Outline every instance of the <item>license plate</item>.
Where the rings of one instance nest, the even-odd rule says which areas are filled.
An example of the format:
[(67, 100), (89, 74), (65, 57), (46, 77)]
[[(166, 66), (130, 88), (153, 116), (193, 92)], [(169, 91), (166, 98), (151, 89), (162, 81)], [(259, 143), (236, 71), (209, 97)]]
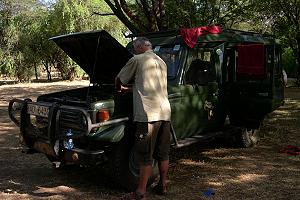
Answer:
[(49, 111), (49, 107), (45, 106), (32, 104), (28, 104), (27, 109), (27, 113), (33, 115), (44, 117), (48, 117)]

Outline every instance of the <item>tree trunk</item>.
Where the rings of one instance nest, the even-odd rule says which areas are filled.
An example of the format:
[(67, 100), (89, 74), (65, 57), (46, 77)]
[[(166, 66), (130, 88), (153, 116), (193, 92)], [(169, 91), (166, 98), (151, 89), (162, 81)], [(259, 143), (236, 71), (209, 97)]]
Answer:
[(297, 53), (296, 57), (297, 56), (296, 60), (297, 72), (297, 86), (300, 86), (300, 49), (299, 51), (300, 45), (300, 32), (296, 38), (297, 46)]
[(35, 70), (35, 76), (36, 80), (38, 80), (38, 76), (36, 63), (34, 68)]
[(49, 64), (47, 62), (43, 62), (43, 64), (47, 72), (47, 79), (50, 83), (52, 79), (50, 70), (49, 69)]
[(68, 80), (73, 81), (75, 80), (75, 74), (76, 76), (75, 72), (76, 73), (75, 67), (72, 67), (69, 72), (68, 75)]
[(140, 32), (140, 29), (126, 17), (121, 9), (120, 5), (116, 3), (118, 2), (116, 1), (115, 0), (116, 5), (115, 5), (109, 0), (104, 0), (106, 3), (111, 9), (118, 18), (132, 33), (136, 33)]
[(159, 24), (160, 24), (159, 30), (161, 31), (163, 30), (167, 30), (168, 26), (166, 14), (166, 11), (165, 0), (159, 0), (159, 4), (160, 16), (159, 20), (160, 20)]

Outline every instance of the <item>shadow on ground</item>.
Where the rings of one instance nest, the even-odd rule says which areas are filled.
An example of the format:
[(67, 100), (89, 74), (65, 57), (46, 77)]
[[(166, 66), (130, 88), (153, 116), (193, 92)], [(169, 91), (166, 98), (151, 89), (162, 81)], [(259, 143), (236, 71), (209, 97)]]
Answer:
[[(292, 156), (279, 152), (285, 145), (293, 145), (300, 146), (300, 142), (298, 133), (300, 126), (300, 89), (290, 88), (286, 91), (287, 96), (286, 104), (268, 116), (260, 130), (262, 138), (258, 147), (246, 149), (232, 148), (228, 142), (221, 141), (201, 143), (179, 149), (172, 149), (170, 159), (170, 169), (169, 173), (170, 183), (169, 194), (165, 197), (157, 196), (149, 189), (148, 199), (170, 199), (174, 200), (191, 199), (280, 199), (300, 199), (300, 156)], [(0, 199), (57, 199), (61, 200), (70, 199), (117, 199), (126, 192), (114, 187), (102, 168), (71, 168), (60, 170), (54, 168), (43, 154), (34, 154), (30, 155), (22, 153), (22, 148), (18, 142), (18, 128), (8, 119), (7, 106), (10, 97), (17, 97), (21, 98), (30, 96), (34, 98), (39, 94), (59, 89), (74, 88), (67, 85), (46, 85), (48, 86), (23, 87), (13, 86), (0, 91), (0, 192)], [(214, 190), (214, 195), (205, 193)]]

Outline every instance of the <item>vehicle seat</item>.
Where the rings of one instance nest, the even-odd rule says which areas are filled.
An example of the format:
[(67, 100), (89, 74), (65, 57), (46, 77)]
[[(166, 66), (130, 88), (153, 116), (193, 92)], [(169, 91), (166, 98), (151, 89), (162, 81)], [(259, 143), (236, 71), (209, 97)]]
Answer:
[(210, 62), (201, 60), (200, 59), (196, 59), (192, 61), (190, 66), (186, 74), (186, 83), (189, 84), (195, 85), (196, 84), (202, 85), (206, 85), (209, 79), (209, 70)]

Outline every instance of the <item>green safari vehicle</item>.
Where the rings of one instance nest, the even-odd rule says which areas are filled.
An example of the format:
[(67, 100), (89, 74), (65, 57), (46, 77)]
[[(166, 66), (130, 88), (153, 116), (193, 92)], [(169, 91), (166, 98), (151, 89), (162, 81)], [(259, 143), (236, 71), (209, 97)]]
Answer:
[[(166, 63), (168, 67), (168, 92), (172, 110), (172, 147), (177, 148), (224, 134), (231, 134), (236, 144), (242, 147), (249, 147), (255, 145), (258, 140), (257, 132), (265, 116), (284, 103), (284, 86), (282, 73), (280, 47), (276, 44), (274, 36), (210, 26), (127, 36), (131, 38), (142, 36), (148, 37), (153, 45), (153, 49)], [(114, 79), (119, 71), (132, 56), (132, 41), (125, 48), (104, 30), (75, 33), (50, 38), (90, 76), (90, 83), (88, 87), (63, 91), (39, 96), (35, 103), (30, 99), (12, 99), (9, 104), (9, 114), (12, 121), (20, 127), (20, 139), (29, 152), (38, 152), (46, 155), (49, 160), (61, 167), (71, 164), (85, 166), (106, 165), (114, 182), (130, 190), (134, 189), (137, 183), (139, 167), (131, 150), (133, 141), (134, 125), (132, 118), (132, 93), (119, 94), (114, 90)], [(157, 175), (157, 161), (153, 162), (154, 169), (153, 176), (149, 181), (150, 184)]]

